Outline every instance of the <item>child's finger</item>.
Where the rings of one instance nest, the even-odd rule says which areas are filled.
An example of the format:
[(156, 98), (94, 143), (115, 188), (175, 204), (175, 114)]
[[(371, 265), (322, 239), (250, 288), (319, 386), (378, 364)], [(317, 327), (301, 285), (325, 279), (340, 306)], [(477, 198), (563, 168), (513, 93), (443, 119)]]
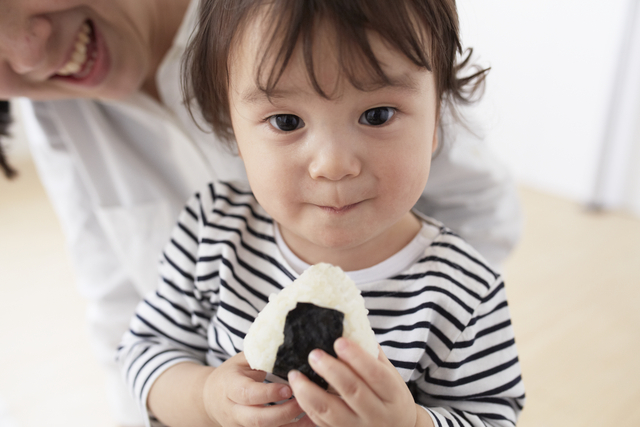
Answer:
[(247, 426), (254, 425), (277, 426), (282, 426), (290, 423), (303, 412), (295, 398), (282, 404), (270, 406), (251, 406), (235, 405), (233, 410), (235, 419), (239, 425)]
[(388, 402), (392, 401), (397, 395), (399, 391), (398, 385), (405, 386), (404, 382), (395, 368), (384, 354), (381, 348), (379, 348), (378, 359), (374, 359), (371, 355), (365, 352), (360, 346), (345, 338), (340, 338), (335, 342), (334, 347), (339, 359), (349, 365), (377, 396), (380, 400)]
[(260, 405), (276, 402), (288, 399), (292, 396), (292, 392), (289, 386), (282, 384), (278, 384), (274, 383), (268, 384), (254, 381), (248, 378), (237, 379), (235, 384), (228, 385), (228, 398), (234, 403), (247, 406)]
[(226, 397), (233, 402), (242, 405), (262, 405), (274, 402), (285, 400), (292, 396), (291, 389), (287, 385), (281, 384), (267, 384), (263, 383), (266, 376), (265, 372), (251, 369), (242, 351), (225, 362), (227, 371), (233, 375), (223, 380), (223, 384), (226, 384)]
[(331, 385), (354, 412), (364, 418), (370, 417), (375, 418), (375, 411), (380, 408), (380, 398), (374, 393), (366, 382), (348, 365), (342, 361), (331, 356), (321, 350), (313, 350), (308, 357), (312, 368)]
[(339, 425), (346, 425), (353, 426), (357, 425), (357, 416), (338, 396), (328, 393), (311, 381), (303, 374), (297, 371), (291, 371), (288, 376), (289, 382), (301, 408), (314, 423), (319, 426), (324, 427)]
[(305, 416), (299, 419), (297, 419), (290, 423), (282, 426), (280, 427), (314, 427), (317, 425), (308, 417), (310, 416), (305, 415)]

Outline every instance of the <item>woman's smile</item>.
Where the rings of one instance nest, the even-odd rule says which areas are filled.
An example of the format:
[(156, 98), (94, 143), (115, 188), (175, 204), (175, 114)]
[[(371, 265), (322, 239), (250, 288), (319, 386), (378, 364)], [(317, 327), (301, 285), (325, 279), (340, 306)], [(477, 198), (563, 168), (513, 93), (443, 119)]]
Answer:
[(72, 50), (67, 56), (67, 60), (64, 66), (58, 70), (56, 74), (62, 76), (71, 76), (78, 78), (90, 71), (95, 61), (96, 54), (95, 43), (92, 28), (90, 21), (86, 21), (82, 25), (76, 36)]
[(22, 96), (37, 100), (79, 98), (124, 99), (140, 89), (157, 98), (156, 73), (164, 57), (170, 48), (190, 0), (1, 0), (0, 5), (0, 99)]
[(110, 59), (108, 50), (101, 35), (91, 20), (87, 20), (82, 25), (67, 56), (66, 61), (63, 66), (58, 69), (56, 73), (52, 78), (74, 84), (89, 86), (95, 86), (101, 83), (106, 77), (108, 73), (110, 65)]

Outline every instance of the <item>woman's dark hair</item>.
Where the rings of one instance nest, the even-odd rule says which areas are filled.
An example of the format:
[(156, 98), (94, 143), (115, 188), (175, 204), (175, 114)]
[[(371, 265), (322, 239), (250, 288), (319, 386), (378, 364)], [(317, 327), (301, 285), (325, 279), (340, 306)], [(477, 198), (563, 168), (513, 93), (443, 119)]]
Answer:
[(10, 179), (14, 177), (17, 173), (8, 163), (2, 142), (2, 138), (8, 136), (8, 129), (12, 121), (10, 113), (10, 105), (9, 101), (0, 101), (0, 168), (6, 177)]
[[(264, 12), (264, 22), (271, 22), (271, 33), (264, 36), (256, 80), (257, 86), (270, 96), (290, 61), (296, 47), (300, 42), (309, 80), (317, 93), (328, 98), (318, 83), (315, 72), (313, 55), (314, 35), (320, 25), (328, 25), (336, 34), (338, 60), (344, 75), (355, 88), (367, 90), (389, 84), (390, 80), (385, 74), (371, 47), (367, 32), (374, 32), (418, 66), (434, 72), (437, 87), (438, 107), (445, 102), (451, 104), (473, 102), (482, 88), (488, 69), (474, 67), (470, 75), (460, 76), (462, 70), (469, 68), (472, 50), (462, 52), (458, 27), (458, 16), (454, 0), (203, 0), (200, 7), (199, 26), (188, 47), (183, 65), (183, 87), (187, 106), (191, 107), (194, 99), (200, 108), (203, 118), (220, 138), (229, 143), (234, 139), (230, 116), (228, 95), (230, 51), (237, 37), (252, 18)], [(363, 71), (368, 78), (362, 81)], [(461, 62), (456, 61), (461, 54)]]

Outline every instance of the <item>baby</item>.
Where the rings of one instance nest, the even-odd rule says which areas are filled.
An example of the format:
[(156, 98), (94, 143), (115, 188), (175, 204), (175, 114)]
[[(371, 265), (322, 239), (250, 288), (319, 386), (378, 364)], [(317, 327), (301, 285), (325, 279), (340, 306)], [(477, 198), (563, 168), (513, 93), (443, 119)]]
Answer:
[[(454, 0), (204, 0), (185, 66), (192, 95), (215, 132), (236, 148), (245, 165), (250, 184), (214, 182), (189, 201), (162, 256), (158, 291), (141, 303), (118, 352), (127, 381), (151, 425), (192, 426), (293, 426), (305, 426), (379, 426), (514, 425), (524, 403), (524, 391), (503, 281), (469, 245), (438, 222), (411, 210), (427, 183), (431, 158), (438, 145), (438, 119), (443, 103), (464, 99), (484, 77), (483, 70), (465, 79), (457, 76), (456, 54), (460, 52)], [(381, 350), (377, 359), (343, 337), (334, 343), (337, 359), (318, 349), (309, 354), (310, 365), (339, 395), (327, 393), (296, 370), (288, 373), (289, 384), (264, 383), (265, 372), (250, 370), (242, 352), (244, 335), (271, 295), (290, 284), (308, 266), (322, 262), (341, 266), (360, 288)]]

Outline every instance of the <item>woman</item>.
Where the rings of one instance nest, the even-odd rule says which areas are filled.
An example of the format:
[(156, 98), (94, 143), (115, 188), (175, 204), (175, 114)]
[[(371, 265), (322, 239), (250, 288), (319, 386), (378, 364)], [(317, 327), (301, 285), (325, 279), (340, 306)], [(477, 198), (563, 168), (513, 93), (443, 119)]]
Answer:
[[(6, 0), (0, 3), (0, 100), (21, 96), (34, 100), (21, 102), (33, 157), (67, 237), (80, 290), (89, 303), (88, 318), (96, 351), (110, 374), (110, 388), (115, 417), (123, 425), (141, 424), (141, 418), (125, 390), (112, 357), (136, 305), (145, 293), (155, 288), (157, 259), (184, 202), (202, 183), (216, 179), (228, 180), (244, 178), (242, 162), (194, 123), (183, 104), (181, 89), (181, 58), (195, 23), (196, 0)], [(418, 205), (421, 210), (453, 227), (495, 264), (501, 263), (519, 235), (519, 207), (511, 179), (472, 134), (452, 122), (450, 114), (443, 119), (443, 149), (432, 163), (430, 183)]]

